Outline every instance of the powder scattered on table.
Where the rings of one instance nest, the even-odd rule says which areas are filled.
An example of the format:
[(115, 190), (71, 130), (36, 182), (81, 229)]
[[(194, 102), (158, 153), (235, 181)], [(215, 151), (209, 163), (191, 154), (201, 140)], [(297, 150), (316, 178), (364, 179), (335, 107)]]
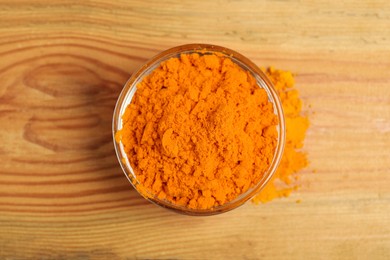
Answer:
[(302, 115), (302, 100), (300, 99), (298, 90), (294, 86), (294, 79), (291, 72), (279, 70), (270, 67), (265, 73), (273, 83), (276, 90), (280, 98), (283, 107), (286, 125), (286, 143), (283, 155), (278, 169), (264, 189), (251, 200), (255, 203), (267, 202), (277, 198), (285, 197), (289, 196), (291, 192), (297, 188), (296, 182), (299, 177), (299, 171), (308, 166), (307, 154), (302, 151), (303, 144), (307, 130), (309, 126), (309, 122), (308, 117)]

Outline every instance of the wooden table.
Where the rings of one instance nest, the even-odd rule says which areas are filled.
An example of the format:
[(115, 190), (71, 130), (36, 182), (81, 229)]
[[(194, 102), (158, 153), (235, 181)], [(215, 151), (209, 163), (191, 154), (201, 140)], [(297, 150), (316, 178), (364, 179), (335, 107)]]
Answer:
[[(390, 1), (180, 1), (69, 1), (0, 1), (0, 259), (287, 259), (390, 259)], [(311, 121), (305, 147), (310, 159), (310, 167), (302, 172), (301, 189), (289, 198), (258, 206), (249, 203), (234, 211), (214, 217), (193, 217), (178, 215), (148, 203), (132, 189), (121, 170), (114, 153), (111, 134), (111, 118), (116, 99), (124, 83), (138, 66), (162, 50), (178, 45), (193, 42), (213, 43), (234, 49), (249, 57), (260, 66), (273, 66), (296, 73), (296, 81)]]

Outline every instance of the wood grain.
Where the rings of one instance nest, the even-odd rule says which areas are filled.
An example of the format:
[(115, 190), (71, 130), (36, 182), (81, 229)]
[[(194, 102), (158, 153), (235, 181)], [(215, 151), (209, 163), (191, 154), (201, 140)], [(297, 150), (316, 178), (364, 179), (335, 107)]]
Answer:
[[(390, 259), (390, 5), (388, 1), (178, 1), (75, 1), (65, 0), (57, 1), (38, 0), (34, 1), (0, 1), (0, 192), (0, 258), (5, 259), (309, 259)], [(193, 42), (213, 43), (234, 49), (249, 57), (260, 66), (270, 66), (293, 71), (311, 121), (305, 147), (311, 163), (310, 167), (302, 172), (301, 189), (289, 198), (258, 206), (248, 204), (234, 211), (219, 216), (199, 218), (178, 215), (149, 204), (133, 190), (122, 173), (114, 153), (111, 134), (111, 122), (114, 105), (123, 85), (135, 69), (158, 52), (173, 46)]]

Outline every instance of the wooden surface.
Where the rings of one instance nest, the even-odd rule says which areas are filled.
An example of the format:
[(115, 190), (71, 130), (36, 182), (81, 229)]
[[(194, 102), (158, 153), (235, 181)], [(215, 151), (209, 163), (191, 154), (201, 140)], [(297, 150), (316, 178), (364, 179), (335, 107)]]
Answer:
[[(0, 259), (283, 259), (390, 259), (390, 1), (183, 1), (179, 0), (163, 1), (8, 1), (0, 0)], [(260, 66), (272, 66), (293, 71), (312, 124), (305, 145), (311, 164), (302, 174), (302, 188), (289, 198), (258, 206), (249, 203), (234, 211), (215, 217), (187, 217), (166, 211), (148, 203), (131, 188), (120, 168), (114, 153), (111, 135), (111, 118), (116, 99), (124, 83), (138, 66), (162, 50), (178, 45), (193, 42), (214, 43), (234, 49), (249, 57)]]

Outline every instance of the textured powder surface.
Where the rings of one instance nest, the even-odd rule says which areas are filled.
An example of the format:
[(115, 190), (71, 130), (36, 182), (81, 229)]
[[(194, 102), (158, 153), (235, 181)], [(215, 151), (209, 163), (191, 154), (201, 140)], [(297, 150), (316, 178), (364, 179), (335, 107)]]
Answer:
[(294, 79), (291, 73), (287, 71), (277, 70), (270, 68), (265, 72), (269, 78), (273, 83), (282, 103), (284, 111), (286, 126), (286, 143), (283, 155), (279, 166), (275, 174), (265, 188), (253, 198), (253, 202), (267, 202), (277, 198), (288, 196), (297, 186), (294, 182), (300, 177), (297, 173), (308, 165), (307, 155), (301, 150), (305, 138), (306, 132), (309, 126), (309, 121), (307, 117), (301, 115), (302, 107), (302, 101), (299, 97), (299, 93), (294, 87)]
[(116, 134), (116, 139), (122, 142), (142, 189), (172, 203), (195, 209), (208, 209), (226, 203), (246, 191), (260, 180), (272, 161), (277, 143), (277, 118), (273, 112), (273, 105), (268, 100), (266, 92), (258, 87), (252, 75), (233, 63), (230, 58), (214, 55), (185, 54), (164, 62), (138, 84), (135, 96), (123, 115), (123, 128)]

